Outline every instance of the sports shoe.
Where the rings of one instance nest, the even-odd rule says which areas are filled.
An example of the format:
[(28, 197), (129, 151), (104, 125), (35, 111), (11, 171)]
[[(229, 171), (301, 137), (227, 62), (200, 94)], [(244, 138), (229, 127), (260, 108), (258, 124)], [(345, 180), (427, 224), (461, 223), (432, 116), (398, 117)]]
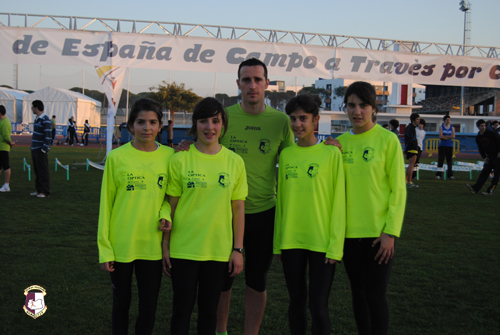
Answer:
[(420, 186), (418, 185), (417, 185), (412, 182), (410, 183), (405, 184), (408, 186), (406, 187), (413, 188), (417, 188)]
[(455, 180), (457, 179), (453, 176), (450, 176), (449, 179), (451, 180)]
[(436, 180), (440, 180), (441, 178), (441, 176), (436, 176), (435, 178)]
[(50, 197), (50, 195), (46, 195), (43, 193), (39, 193), (38, 195), (37, 193), (37, 198), (43, 198)]
[(38, 194), (38, 192), (34, 192), (30, 193), (30, 196), (37, 196)]
[(477, 193), (470, 184), (466, 184), (466, 186), (468, 189), (472, 194), (476, 194)]
[(8, 185), (4, 184), (0, 189), (0, 192), (10, 192), (10, 187)]
[(482, 192), (482, 195), (492, 196), (494, 195), (494, 191), (492, 190), (488, 190), (490, 191)]

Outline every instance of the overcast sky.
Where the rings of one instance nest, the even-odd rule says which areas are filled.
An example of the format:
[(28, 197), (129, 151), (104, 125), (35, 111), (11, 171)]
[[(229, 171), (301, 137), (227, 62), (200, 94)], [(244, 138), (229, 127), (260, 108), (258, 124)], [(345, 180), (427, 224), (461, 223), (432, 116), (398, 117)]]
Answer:
[[(400, 0), (319, 0), (312, 2), (292, 0), (288, 1), (268, 1), (255, 0), (250, 2), (220, 1), (179, 1), (151, 0), (144, 1), (116, 0), (109, 1), (97, 0), (53, 0), (47, 1), (18, 0), (2, 2), (0, 9), (2, 13), (16, 13), (111, 18), (217, 25), (318, 33), (416, 41), (461, 44), (463, 39), (464, 15), (459, 9), (459, 0), (422, 0), (418, 1)], [(176, 71), (160, 71), (131, 69), (130, 90), (135, 93), (148, 90), (150, 86), (157, 85), (161, 80), (183, 82), (201, 96), (208, 96), (214, 93), (215, 73), (195, 73)], [(83, 85), (83, 68), (74, 66), (61, 67), (56, 66), (20, 65), (19, 88), (35, 90), (49, 85), (67, 88)], [(471, 23), (471, 45), (500, 47), (500, 0), (472, 0)], [(217, 78), (217, 92), (235, 95), (237, 91), (235, 83), (236, 75), (218, 73)], [(0, 64), (0, 84), (13, 86), (13, 64)], [(85, 88), (100, 89), (96, 73), (92, 67), (85, 67)], [(309, 85), (314, 82), (314, 78), (298, 78), (298, 85)], [(271, 73), (271, 79), (286, 80), (286, 85), (295, 85), (295, 77), (273, 78)], [(6, 24), (4, 16), (0, 16), (1, 23)]]

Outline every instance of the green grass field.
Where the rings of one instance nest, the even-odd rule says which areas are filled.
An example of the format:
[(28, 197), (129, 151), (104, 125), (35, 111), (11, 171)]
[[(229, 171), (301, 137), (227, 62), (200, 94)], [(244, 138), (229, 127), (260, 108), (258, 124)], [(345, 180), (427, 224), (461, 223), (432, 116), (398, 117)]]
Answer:
[[(12, 179), (10, 193), (0, 194), (0, 334), (110, 334), (111, 290), (109, 275), (99, 270), (96, 240), (100, 187), (102, 172), (92, 168), (88, 171), (81, 165), (70, 171), (70, 180), (66, 181), (66, 171), (60, 168), (54, 173), (54, 160), (56, 156), (63, 164), (84, 163), (86, 158), (98, 162), (98, 149), (57, 147), (52, 148), (49, 155), (52, 196), (47, 199), (39, 199), (28, 196), (34, 189), (34, 177), (28, 182), (28, 173), (21, 168), (23, 156), (31, 164), (29, 147), (14, 147), (11, 156)], [(457, 180), (437, 181), (431, 172), (422, 171), (418, 182), (421, 188), (409, 190), (402, 236), (397, 242), (396, 256), (388, 293), (391, 312), (390, 334), (497, 334), (500, 328), (499, 295), (500, 269), (498, 262), (500, 251), (500, 222), (499, 218), (500, 192), (492, 197), (470, 194), (464, 186), (469, 177), (468, 173), (456, 173)], [(273, 264), (269, 277), (268, 304), (260, 334), (288, 334), (287, 312), (288, 296), (280, 264)], [(357, 334), (352, 314), (349, 284), (342, 265), (338, 265), (330, 301), (330, 311), (333, 325), (332, 334)], [(47, 313), (36, 319), (27, 316), (22, 309), (25, 297), (22, 291), (33, 284), (46, 288)], [(164, 276), (159, 300), (155, 334), (169, 334), (169, 322), (171, 311), (171, 281)], [(229, 334), (243, 334), (243, 275), (235, 282), (229, 326)], [(132, 300), (131, 326), (136, 318), (137, 294)], [(191, 329), (194, 335), (196, 315), (195, 310)]]

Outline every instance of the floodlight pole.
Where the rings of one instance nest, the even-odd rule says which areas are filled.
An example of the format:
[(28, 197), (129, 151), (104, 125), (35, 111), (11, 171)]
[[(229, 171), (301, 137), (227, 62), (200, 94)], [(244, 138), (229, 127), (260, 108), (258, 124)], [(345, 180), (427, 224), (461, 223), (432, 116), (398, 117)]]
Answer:
[[(465, 51), (467, 43), (467, 33), (468, 29), (467, 28), (468, 16), (470, 8), (471, 5), (469, 1), (462, 0), (459, 4), (460, 6), (460, 10), (464, 12), (464, 33), (462, 50), (462, 54), (465, 58)], [(464, 99), (465, 92), (465, 90), (464, 86), (461, 86), (460, 112), (461, 117), (462, 116), (464, 115), (465, 97)]]

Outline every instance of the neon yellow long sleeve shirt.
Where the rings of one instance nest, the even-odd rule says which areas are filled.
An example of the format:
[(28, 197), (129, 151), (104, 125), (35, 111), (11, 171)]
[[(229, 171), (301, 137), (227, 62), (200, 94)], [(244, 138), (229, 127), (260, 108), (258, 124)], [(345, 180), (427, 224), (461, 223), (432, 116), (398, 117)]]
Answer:
[(338, 137), (342, 147), (343, 162), (346, 181), (347, 213), (347, 225), (346, 238), (360, 238), (379, 237), (382, 232), (399, 237), (405, 212), (406, 200), (405, 170), (402, 150), (398, 138), (377, 124), (372, 129), (362, 134), (354, 135), (348, 132)]
[(301, 147), (294, 145), (283, 150), (280, 156), (277, 204), (276, 213), (273, 252), (281, 255), (281, 250), (292, 249), (304, 249), (312, 251), (326, 253), (326, 257), (337, 260), (342, 260), (346, 226), (346, 209), (344, 173), (341, 154), (338, 148), (321, 143), (310, 147)]

